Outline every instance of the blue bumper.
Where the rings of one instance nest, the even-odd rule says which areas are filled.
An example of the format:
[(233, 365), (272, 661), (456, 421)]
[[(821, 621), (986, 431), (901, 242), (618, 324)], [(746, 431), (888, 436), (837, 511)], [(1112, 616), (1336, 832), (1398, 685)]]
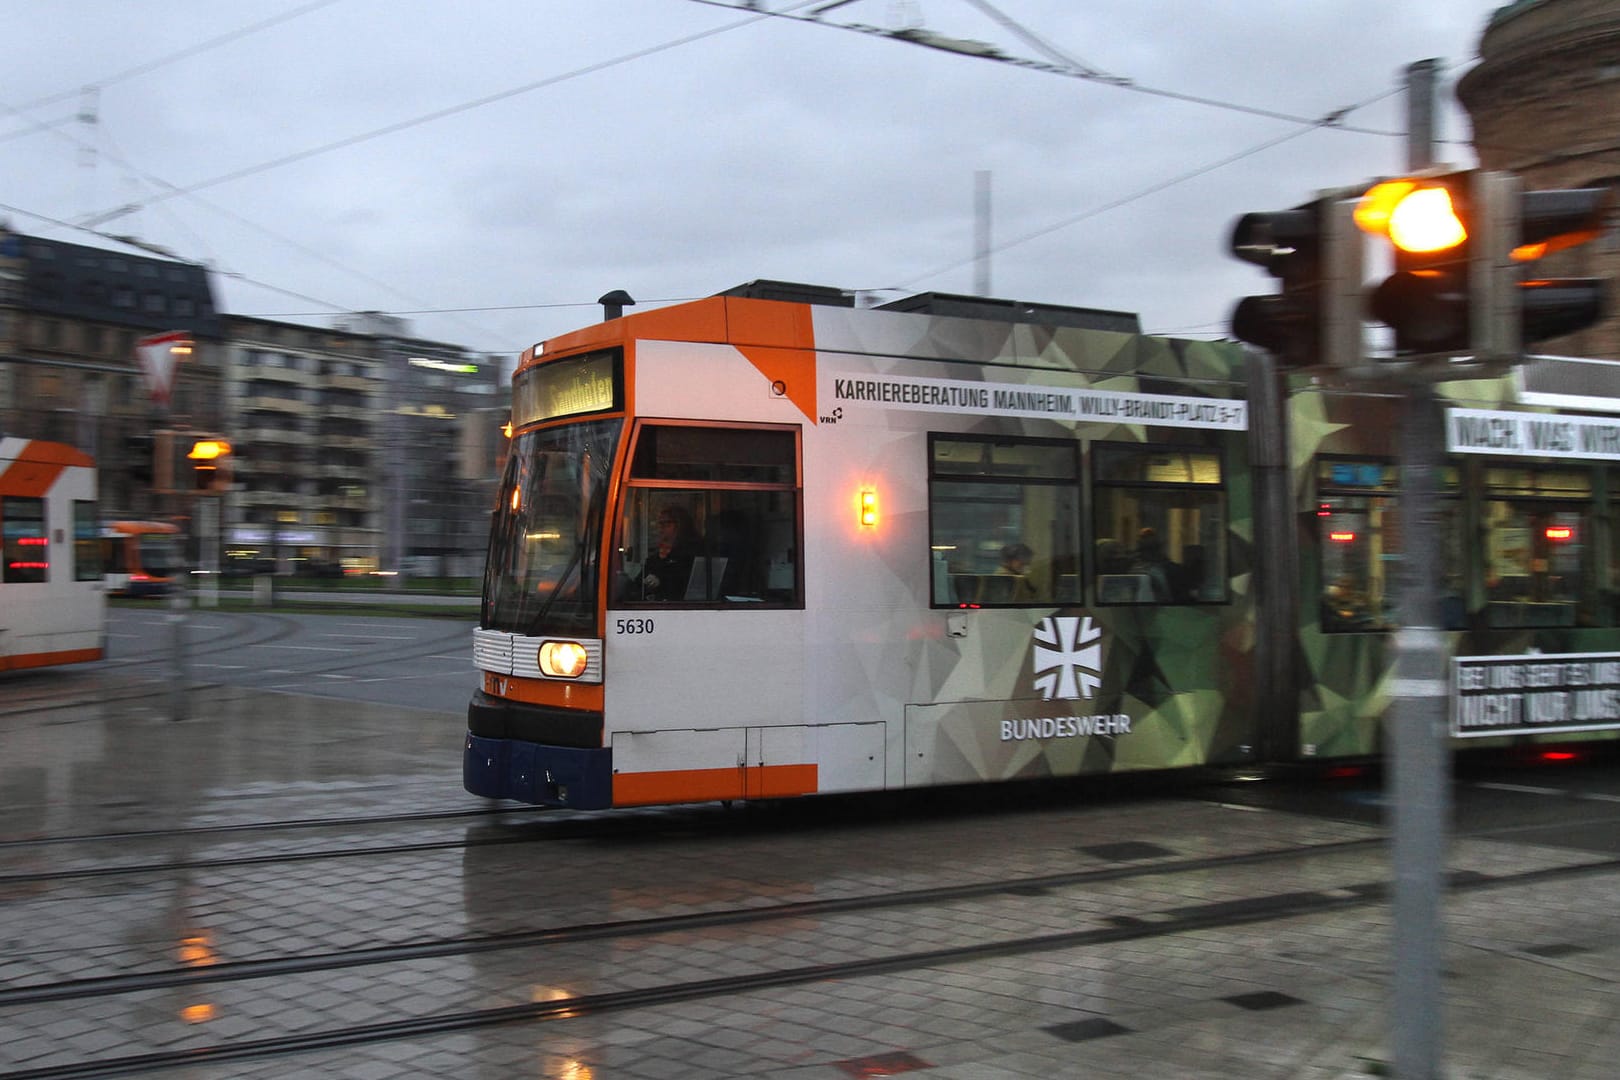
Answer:
[(533, 804), (578, 809), (602, 809), (612, 806), (611, 749), (603, 748), (588, 749), (554, 746), (508, 738), (480, 737), (469, 732), (465, 740), (463, 772), (465, 790), (479, 796), (515, 800)]

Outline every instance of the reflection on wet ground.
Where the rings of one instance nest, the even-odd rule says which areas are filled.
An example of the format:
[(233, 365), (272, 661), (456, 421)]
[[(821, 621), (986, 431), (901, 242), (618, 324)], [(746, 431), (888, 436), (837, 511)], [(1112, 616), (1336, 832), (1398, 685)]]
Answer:
[[(1377, 824), (1231, 803), (1177, 787), (838, 799), (726, 809), (717, 805), (592, 815), (488, 805), (459, 789), (460, 716), (218, 687), (193, 692), (187, 722), (167, 719), (167, 687), (108, 675), (0, 680), (0, 1017), (12, 1034), (0, 1047), (0, 1075), (44, 1075), (58, 1066), (115, 1076), (142, 1061), (176, 1077), (289, 1075), (646, 1077), (1055, 1076), (1147, 1076), (1347, 1076), (1384, 1054), (1388, 959), (1387, 862)], [(1620, 1038), (1612, 976), (1612, 868), (1604, 854), (1500, 841), (1459, 840), (1448, 959), (1452, 1061), (1483, 1076), (1605, 1075)]]

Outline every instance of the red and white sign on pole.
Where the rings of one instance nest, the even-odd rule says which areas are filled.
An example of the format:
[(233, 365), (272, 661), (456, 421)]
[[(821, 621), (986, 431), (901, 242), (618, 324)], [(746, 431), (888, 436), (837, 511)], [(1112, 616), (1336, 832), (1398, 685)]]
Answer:
[(177, 330), (139, 339), (134, 347), (153, 404), (166, 407), (170, 401), (177, 363), (181, 358), (191, 355), (192, 340), (189, 334)]

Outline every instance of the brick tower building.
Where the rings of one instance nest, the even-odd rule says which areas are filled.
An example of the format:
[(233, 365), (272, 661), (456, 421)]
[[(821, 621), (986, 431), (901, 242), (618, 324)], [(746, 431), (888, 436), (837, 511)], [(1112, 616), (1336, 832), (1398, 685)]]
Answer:
[[(1481, 168), (1517, 172), (1531, 189), (1620, 186), (1620, 5), (1611, 0), (1518, 0), (1494, 12), (1479, 45), (1480, 63), (1460, 78), (1456, 94), (1471, 116), (1474, 144)], [(1620, 227), (1614, 226), (1596, 241), (1547, 258), (1542, 265), (1547, 276), (1620, 278)], [(1607, 318), (1585, 331), (1534, 345), (1536, 353), (1620, 359), (1620, 300), (1611, 284)]]

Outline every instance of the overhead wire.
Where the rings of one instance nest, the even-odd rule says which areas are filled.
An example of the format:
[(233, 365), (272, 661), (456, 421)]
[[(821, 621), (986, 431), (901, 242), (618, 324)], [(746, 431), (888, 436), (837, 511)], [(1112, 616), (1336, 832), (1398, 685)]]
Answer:
[[(748, 18), (638, 49), (567, 71), (332, 141), (186, 185), (146, 200), (105, 211), (90, 218), (86, 223), (94, 225), (161, 200), (193, 193), (404, 131), (476, 109), (676, 49), (754, 24), (777, 13), (757, 11)], [(788, 10), (807, 7), (816, 0), (803, 0)]]
[(1096, 66), (1080, 59), (1053, 45), (985, 0), (965, 0), (969, 4), (988, 16), (1038, 51), (1043, 52), (1051, 59), (1071, 66), (1088, 77), (1097, 81), (1120, 84), (1129, 83), (1127, 79), (1109, 74)]
[[(904, 34), (861, 25), (823, 21), (820, 16), (848, 1), (805, 0), (779, 11), (767, 10), (751, 2), (744, 6), (712, 0), (693, 0), (699, 3), (749, 12), (747, 18), (622, 55), (288, 155), (182, 187), (148, 176), (148, 181), (166, 188), (162, 194), (95, 215), (85, 226), (54, 222), (115, 240), (129, 240), (94, 228), (112, 217), (179, 196), (195, 197), (206, 207), (405, 298), (396, 289), (200, 199), (198, 191), (394, 133), (657, 54), (771, 18), (785, 18), (906, 41)], [(1123, 206), (1323, 127), (1374, 135), (1400, 134), (1343, 124), (1344, 117), (1371, 102), (1335, 111), (1318, 119), (1150, 87), (1104, 72), (1057, 49), (983, 0), (966, 0), (1054, 61), (1048, 64), (1004, 56), (963, 53), (1145, 93), (1301, 124), (1302, 128), (996, 246), (992, 251), (1000, 252)], [(330, 5), (338, 0), (320, 0), (130, 69), (101, 82), (129, 78), (260, 29)], [(521, 305), (490, 308), (420, 308), (395, 314), (435, 314), (462, 311), (539, 309), (590, 305), (582, 303)], [(353, 309), (260, 282), (226, 270), (222, 274), (342, 312)], [(970, 258), (907, 280), (914, 283), (966, 264)], [(53, 103), (78, 90), (31, 104)], [(809, 16), (798, 13), (812, 7)], [(28, 216), (41, 216), (15, 208)]]
[[(990, 247), (987, 254), (996, 254), (1051, 234), (1197, 178), (1323, 128), (1334, 126), (1330, 118), (1359, 111), (1400, 92), (1400, 88), (1392, 88), (1350, 106), (1339, 109), (1318, 121), (1271, 138), (1227, 156), (1150, 185), (1132, 193), (1115, 199)], [(969, 264), (980, 256), (975, 255), (909, 278), (893, 286), (885, 286), (873, 291), (909, 290), (920, 282)]]
[[(15, 212), (123, 243), (130, 239), (97, 228), (116, 218), (175, 197), (186, 197), (315, 258), (416, 303), (422, 304), (394, 287), (337, 262), (326, 256), (200, 198), (197, 191), (431, 122), (668, 51), (759, 22), (766, 16), (757, 12), (747, 18), (637, 50), (553, 76), (405, 120), (183, 187), (173, 184), (120, 160), (122, 165), (163, 191), (152, 198), (130, 201), (118, 207), (93, 214), (78, 223), (70, 223), (14, 207)], [(138, 75), (174, 61), (338, 1), (319, 0), (303, 7), (130, 69), (101, 83)], [(221, 269), (220, 274), (341, 311), (354, 310), (350, 306), (331, 303), (256, 281), (241, 274)], [(48, 104), (80, 91), (72, 91), (33, 104)], [(794, 8), (808, 7), (817, 0), (802, 0)], [(420, 313), (434, 311), (422, 306)]]
[(849, 31), (914, 45), (920, 45), (967, 57), (1050, 73), (1139, 93), (1291, 123), (1333, 127), (1351, 133), (1395, 137), (1405, 133), (1343, 124), (1344, 109), (1323, 117), (1312, 117), (1210, 97), (1143, 85), (1129, 78), (1106, 74), (1086, 66), (1078, 66), (1070, 60), (1038, 60), (1006, 54), (995, 47), (976, 42), (955, 41), (913, 29), (892, 30), (860, 23), (833, 22), (797, 13), (793, 8), (776, 11), (751, 6), (754, 0), (742, 0), (746, 7), (741, 7), (733, 0), (687, 0), (705, 6), (755, 11), (762, 17), (778, 18), (826, 28)]
[[(301, 6), (224, 33), (90, 82), (84, 85), (102, 88), (128, 80), (232, 42), (339, 2), (341, 0), (313, 0)], [(83, 91), (81, 87), (44, 97), (17, 107), (12, 111), (30, 111), (72, 98)]]
[[(1317, 129), (1318, 125), (1285, 133), (1221, 159), (1159, 182), (1128, 195), (1110, 201), (990, 247), (987, 254), (997, 254), (1067, 228), (1186, 182), (1305, 135)], [(872, 291), (904, 291), (915, 287), (918, 283), (975, 262), (975, 255), (933, 269), (904, 280), (892, 286), (885, 286)]]

